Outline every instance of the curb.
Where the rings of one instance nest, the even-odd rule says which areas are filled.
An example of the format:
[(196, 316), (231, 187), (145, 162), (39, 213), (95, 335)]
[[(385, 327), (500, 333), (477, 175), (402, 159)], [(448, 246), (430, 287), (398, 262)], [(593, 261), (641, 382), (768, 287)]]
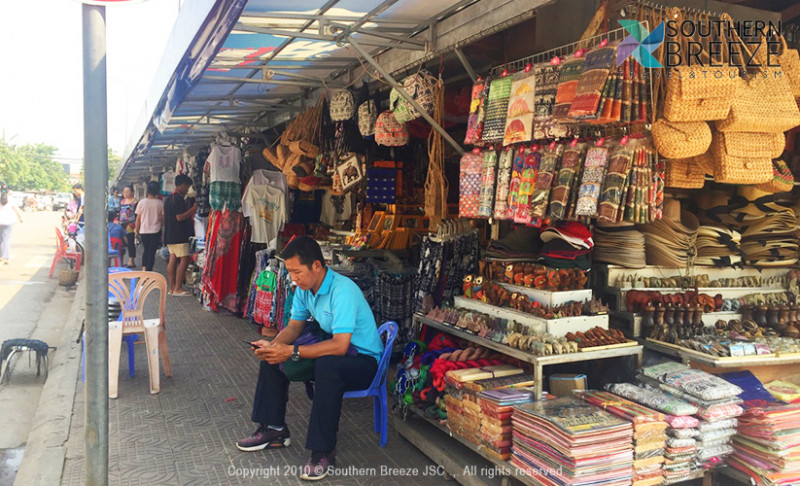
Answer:
[(74, 296), (74, 299), (59, 340), (54, 358), (49, 366), (48, 378), (43, 387), (39, 402), (15, 481), (14, 486), (49, 486), (61, 484), (77, 384), (77, 379), (81, 363), (81, 344), (77, 340), (85, 313), (86, 299), (85, 279), (81, 278)]

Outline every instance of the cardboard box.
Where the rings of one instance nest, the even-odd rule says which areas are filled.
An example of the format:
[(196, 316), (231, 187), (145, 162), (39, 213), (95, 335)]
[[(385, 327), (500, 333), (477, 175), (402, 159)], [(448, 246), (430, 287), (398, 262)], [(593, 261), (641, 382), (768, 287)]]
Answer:
[(554, 374), (549, 377), (550, 393), (558, 397), (573, 397), (573, 390), (586, 390), (587, 386), (587, 380), (586, 375), (582, 374)]

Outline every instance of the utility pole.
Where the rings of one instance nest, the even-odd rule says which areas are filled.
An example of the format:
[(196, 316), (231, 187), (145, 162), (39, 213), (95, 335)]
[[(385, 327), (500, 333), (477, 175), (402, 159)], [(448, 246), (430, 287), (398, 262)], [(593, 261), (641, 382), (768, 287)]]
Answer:
[(85, 430), (86, 486), (108, 486), (108, 446), (109, 442), (108, 405), (108, 243), (106, 214), (108, 173), (107, 128), (106, 39), (105, 6), (83, 4), (82, 8), (83, 30), (84, 122), (84, 137), (85, 181), (84, 212), (86, 241), (85, 250), (86, 259), (84, 285), (88, 285), (86, 296), (85, 354), (86, 374), (85, 397)]

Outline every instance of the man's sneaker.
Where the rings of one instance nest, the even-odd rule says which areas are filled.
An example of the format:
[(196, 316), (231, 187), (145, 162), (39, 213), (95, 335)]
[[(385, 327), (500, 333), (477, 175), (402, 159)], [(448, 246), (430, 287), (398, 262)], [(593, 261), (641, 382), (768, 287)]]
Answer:
[(269, 449), (288, 447), (291, 443), (290, 434), (288, 426), (284, 426), (283, 431), (278, 431), (273, 429), (269, 429), (267, 425), (261, 425), (250, 437), (238, 440), (236, 445), (239, 450), (250, 452), (263, 450), (269, 448)]
[(335, 453), (337, 452), (333, 451), (327, 454), (317, 452), (313, 452), (311, 457), (304, 467), (302, 469), (299, 478), (303, 480), (315, 481), (320, 480), (333, 473), (333, 469), (335, 468)]

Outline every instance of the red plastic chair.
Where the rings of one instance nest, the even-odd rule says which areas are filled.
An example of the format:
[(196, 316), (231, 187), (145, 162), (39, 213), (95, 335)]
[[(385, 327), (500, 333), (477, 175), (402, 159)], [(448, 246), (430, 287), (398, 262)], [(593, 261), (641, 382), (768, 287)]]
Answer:
[(52, 278), (57, 263), (63, 259), (71, 259), (75, 261), (75, 271), (80, 271), (82, 259), (82, 254), (79, 252), (69, 252), (67, 244), (60, 230), (57, 227), (55, 228), (57, 244), (56, 252), (50, 270), (49, 277)]
[(109, 237), (109, 259), (113, 258), (115, 262), (115, 267), (121, 267), (121, 260), (123, 244), (119, 238)]

